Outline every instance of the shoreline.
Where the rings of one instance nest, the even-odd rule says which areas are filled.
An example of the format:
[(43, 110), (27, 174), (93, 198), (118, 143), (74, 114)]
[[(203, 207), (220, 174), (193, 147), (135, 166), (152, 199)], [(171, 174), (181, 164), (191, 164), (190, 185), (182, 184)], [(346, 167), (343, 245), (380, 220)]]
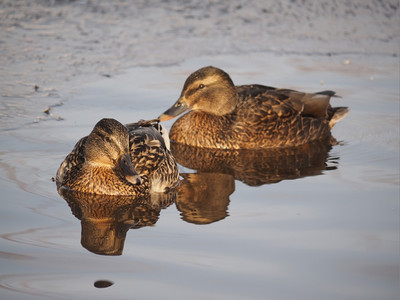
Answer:
[[(0, 9), (0, 28), (3, 32), (0, 42), (3, 48), (0, 58), (0, 86), (1, 94), (0, 117), (0, 128), (10, 128), (6, 119), (14, 125), (19, 122), (18, 118), (24, 116), (31, 118), (23, 123), (50, 119), (45, 115), (38, 115), (38, 109), (44, 110), (48, 107), (63, 102), (84, 85), (105, 78), (119, 76), (133, 68), (148, 67), (166, 67), (182, 65), (189, 61), (205, 57), (228, 56), (253, 56), (259, 53), (266, 53), (272, 56), (311, 56), (319, 58), (348, 56), (399, 57), (400, 34), (397, 29), (400, 20), (398, 2), (388, 2), (378, 7), (367, 1), (355, 1), (345, 4), (326, 1), (303, 4), (287, 0), (277, 3), (273, 1), (261, 2), (252, 0), (243, 6), (238, 0), (225, 3), (191, 0), (186, 6), (175, 3), (156, 3), (145, 1), (136, 1), (134, 5), (117, 0), (110, 3), (96, 0), (90, 1), (16, 1), (4, 0)], [(31, 117), (31, 111), (36, 111), (36, 116)]]

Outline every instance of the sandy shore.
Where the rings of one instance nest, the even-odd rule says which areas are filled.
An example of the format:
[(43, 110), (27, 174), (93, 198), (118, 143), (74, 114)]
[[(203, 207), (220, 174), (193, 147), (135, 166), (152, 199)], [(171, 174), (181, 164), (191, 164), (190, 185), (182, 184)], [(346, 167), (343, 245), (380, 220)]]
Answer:
[(136, 1), (132, 4), (124, 1), (61, 1), (52, 0), (18, 1), (4, 0), (0, 4), (0, 39), (1, 51), (0, 62), (1, 118), (0, 127), (4, 129), (50, 117), (42, 114), (38, 119), (37, 111), (58, 103), (69, 96), (72, 90), (83, 83), (96, 80), (103, 76), (113, 76), (125, 69), (137, 66), (165, 66), (178, 63), (191, 58), (202, 56), (224, 54), (242, 54), (251, 55), (256, 52), (267, 52), (283, 55), (293, 54), (323, 56), (348, 54), (366, 56), (399, 56), (399, 1), (393, 1), (288, 1), (226, 1), (191, 1), (182, 3), (175, 1)]

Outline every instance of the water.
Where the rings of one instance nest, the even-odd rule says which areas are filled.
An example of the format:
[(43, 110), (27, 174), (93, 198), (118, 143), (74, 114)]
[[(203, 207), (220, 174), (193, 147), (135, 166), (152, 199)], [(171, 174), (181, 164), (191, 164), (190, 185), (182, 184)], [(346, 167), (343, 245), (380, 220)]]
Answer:
[[(188, 299), (398, 299), (399, 290), (399, 68), (396, 26), (387, 27), (384, 33), (378, 33), (381, 26), (392, 24), (391, 13), (398, 16), (398, 7), (390, 9), (388, 4), (374, 11), (372, 4), (347, 7), (353, 20), (345, 15), (346, 7), (341, 4), (329, 18), (341, 21), (337, 27), (322, 26), (320, 6), (305, 8), (298, 2), (283, 2), (282, 7), (255, 2), (248, 6), (235, 2), (226, 6), (192, 2), (190, 8), (178, 3), (149, 4), (144, 13), (135, 15), (143, 26), (126, 28), (136, 8), (119, 0), (114, 5), (68, 1), (40, 1), (17, 8), (3, 0), (2, 12), (9, 15), (2, 23), (15, 33), (4, 36), (2, 72), (0, 182), (2, 194), (0, 254), (1, 261), (0, 292), (1, 299)], [(236, 84), (258, 83), (310, 91), (333, 89), (342, 97), (333, 99), (333, 105), (350, 107), (351, 113), (334, 127), (333, 134), (340, 143), (331, 149), (307, 152), (295, 162), (291, 153), (280, 156), (280, 171), (248, 168), (255, 160), (242, 153), (236, 159), (224, 158), (224, 169), (193, 170), (202, 160), (188, 160), (193, 165), (181, 165), (180, 170), (186, 180), (174, 203), (149, 206), (125, 207), (123, 201), (99, 212), (83, 209), (60, 198), (52, 179), (60, 163), (79, 138), (89, 133), (99, 118), (112, 117), (126, 123), (158, 116), (177, 99), (185, 79), (193, 71), (205, 65), (215, 65), (227, 71)], [(115, 237), (123, 255), (117, 256), (98, 255), (88, 250), (88, 243), (96, 244), (95, 233), (102, 230)], [(277, 21), (281, 15), (276, 12), (286, 12), (287, 24), (273, 22), (259, 40), (256, 34), (273, 16)], [(18, 42), (24, 43), (30, 34), (36, 35), (26, 58), (17, 47)], [(297, 12), (302, 12), (308, 21), (293, 32)], [(216, 40), (218, 50), (211, 50), (203, 43)], [(220, 31), (214, 32), (207, 25), (210, 20), (219, 25)], [(75, 49), (68, 64), (61, 57)], [(270, 19), (257, 14), (268, 7)], [(40, 71), (39, 52), (47, 69)], [(101, 216), (97, 223), (88, 217), (95, 213)], [(98, 56), (81, 45), (98, 49)], [(321, 29), (309, 31), (312, 22)], [(131, 48), (139, 51), (129, 51), (126, 41), (132, 41)], [(373, 10), (375, 23), (368, 23)], [(87, 35), (75, 32), (80, 26)], [(82, 37), (89, 37), (87, 44), (82, 44)], [(56, 18), (61, 11), (63, 23)], [(61, 35), (58, 39), (47, 41), (55, 35)], [(249, 43), (252, 53), (244, 51)], [(311, 152), (311, 163), (305, 163)], [(72, 22), (79, 16), (78, 26)], [(164, 123), (170, 128), (173, 120)], [(353, 29), (346, 32), (341, 26)], [(26, 69), (19, 69), (24, 61)], [(102, 66), (106, 54), (109, 58)]]

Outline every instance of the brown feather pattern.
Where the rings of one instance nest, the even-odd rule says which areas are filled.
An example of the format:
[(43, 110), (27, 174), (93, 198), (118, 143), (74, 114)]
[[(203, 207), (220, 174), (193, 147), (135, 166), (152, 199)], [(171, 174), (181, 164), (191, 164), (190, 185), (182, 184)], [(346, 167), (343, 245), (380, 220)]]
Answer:
[[(328, 139), (331, 135), (330, 130), (333, 125), (347, 114), (348, 109), (344, 107), (339, 108), (341, 112), (340, 118), (333, 119), (338, 109), (330, 106), (329, 101), (331, 96), (336, 94), (330, 90), (318, 93), (305, 93), (288, 89), (281, 89), (260, 85), (248, 85), (234, 86), (228, 75), (223, 71), (214, 67), (205, 67), (192, 74), (186, 81), (180, 97), (177, 103), (184, 103), (191, 111), (179, 118), (173, 125), (170, 131), (170, 137), (173, 142), (204, 148), (231, 149), (254, 149), (277, 148), (301, 145), (316, 140)], [(220, 107), (229, 112), (222, 114), (218, 111)], [(160, 118), (166, 116), (170, 118), (177, 115), (168, 116), (169, 109)], [(205, 87), (195, 89), (201, 85)]]
[[(79, 140), (72, 151), (61, 164), (58, 170), (56, 178), (57, 186), (80, 192), (110, 195), (123, 195), (142, 196), (154, 191), (163, 192), (177, 186), (179, 179), (177, 165), (170, 151), (166, 147), (162, 136), (158, 131), (160, 124), (127, 128), (114, 119), (102, 119), (94, 128), (90, 135)], [(129, 155), (133, 170), (137, 172), (141, 179), (140, 184), (135, 184), (128, 180), (127, 174), (118, 166), (118, 158), (125, 154)], [(153, 182), (158, 184), (153, 191)]]

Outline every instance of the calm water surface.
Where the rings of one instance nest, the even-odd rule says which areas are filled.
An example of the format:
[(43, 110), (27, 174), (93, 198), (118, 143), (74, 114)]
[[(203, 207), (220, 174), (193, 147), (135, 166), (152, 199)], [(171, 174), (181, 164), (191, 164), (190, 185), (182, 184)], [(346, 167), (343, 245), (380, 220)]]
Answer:
[[(399, 266), (399, 116), (397, 59), (373, 57), (374, 63), (354, 57), (350, 65), (342, 62), (349, 57), (321, 58), (294, 56), (284, 57), (262, 53), (252, 56), (225, 56), (205, 57), (170, 67), (135, 68), (119, 76), (104, 79), (82, 87), (62, 105), (51, 108), (50, 113), (58, 117), (2, 132), (1, 172), (2, 207), (1, 228), (1, 294), (4, 299), (40, 299), (47, 298), (100, 299), (119, 298), (157, 299), (161, 297), (169, 299), (292, 299), (297, 298), (322, 299), (396, 299), (398, 294)], [(352, 113), (335, 127), (333, 133), (340, 144), (329, 148), (322, 145), (314, 145), (308, 149), (269, 154), (248, 154), (194, 153), (199, 158), (190, 160), (191, 152), (181, 159), (180, 171), (185, 179), (181, 189), (173, 199), (154, 199), (152, 204), (127, 205), (123, 200), (111, 203), (104, 199), (91, 199), (105, 205), (94, 208), (88, 204), (92, 200), (68, 198), (68, 202), (58, 195), (55, 184), (51, 181), (61, 161), (80, 137), (89, 133), (97, 120), (103, 117), (113, 117), (125, 123), (156, 116), (177, 99), (184, 80), (190, 72), (205, 64), (217, 65), (227, 70), (237, 84), (260, 83), (312, 91), (335, 89), (343, 98), (333, 98), (333, 105), (349, 105)], [(219, 155), (222, 162), (209, 166), (206, 162)], [(100, 255), (107, 247), (115, 250), (114, 256)]]
[[(358, 299), (398, 299), (399, 293), (399, 30), (398, 1), (290, 1), (220, 1), (190, 1), (189, 5), (171, 1), (135, 1), (135, 5), (122, 1), (5, 1), (0, 2), (0, 191), (0, 299)], [(130, 203), (131, 199), (89, 198), (76, 195), (59, 195), (52, 180), (61, 162), (81, 137), (88, 134), (99, 119), (109, 116), (125, 123), (154, 118), (175, 102), (188, 75), (204, 65), (214, 65), (228, 72), (236, 84), (256, 83), (309, 91), (334, 90), (343, 97), (332, 99), (333, 106), (350, 106), (350, 114), (335, 126), (333, 134), (339, 143), (331, 148), (320, 144), (277, 152), (208, 152), (175, 148), (183, 180), (181, 188), (173, 194)], [(170, 129), (173, 120), (164, 123)]]

